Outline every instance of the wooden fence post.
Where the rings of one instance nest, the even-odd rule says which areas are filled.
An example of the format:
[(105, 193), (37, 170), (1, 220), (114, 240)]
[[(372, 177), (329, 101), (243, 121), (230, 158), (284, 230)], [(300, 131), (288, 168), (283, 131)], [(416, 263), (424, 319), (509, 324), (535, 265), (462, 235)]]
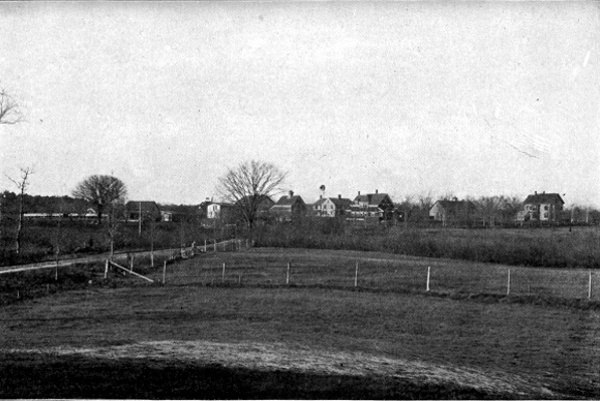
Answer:
[(223, 284), (225, 281), (225, 277), (226, 265), (227, 264), (223, 263), (222, 276), (222, 280)]
[(511, 271), (512, 270), (508, 269), (507, 284), (507, 290), (506, 295), (508, 296), (510, 295), (511, 279)]
[(214, 241), (214, 252), (217, 252), (217, 244), (216, 239), (212, 240)]
[(204, 243), (204, 251), (206, 254), (207, 250), (207, 241), (205, 238)]
[(105, 264), (104, 279), (107, 279), (108, 272), (109, 266), (109, 261), (110, 260), (106, 259)]
[(590, 270), (589, 274), (588, 291), (588, 299), (591, 299), (592, 297), (592, 273)]
[(134, 256), (132, 253), (130, 256), (130, 270), (133, 271), (134, 267)]
[(354, 283), (354, 287), (356, 288), (358, 284), (358, 273), (359, 267), (359, 263), (357, 260), (356, 264), (355, 273)]
[(165, 285), (166, 279), (166, 272), (167, 262), (165, 259), (163, 266), (163, 273), (162, 284)]
[(290, 264), (292, 263), (288, 262), (287, 265), (286, 283), (286, 285), (289, 285), (290, 279)]
[(57, 258), (55, 268), (55, 281), (58, 281), (58, 270), (59, 262)]
[(426, 292), (429, 292), (430, 290), (430, 282), (431, 268), (432, 267), (428, 266), (427, 274), (426, 287)]

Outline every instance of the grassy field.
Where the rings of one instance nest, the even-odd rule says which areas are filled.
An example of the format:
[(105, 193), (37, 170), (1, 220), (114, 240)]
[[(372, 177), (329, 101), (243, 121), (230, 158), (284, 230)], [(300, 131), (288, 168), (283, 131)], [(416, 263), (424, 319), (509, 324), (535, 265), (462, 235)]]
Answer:
[[(445, 294), (481, 294), (501, 296), (507, 294), (508, 270), (511, 270), (510, 295), (528, 297), (561, 298), (575, 300), (586, 300), (588, 296), (590, 269), (559, 269), (520, 267), (435, 258), (428, 258), (390, 254), (378, 252), (340, 251), (309, 249), (258, 248), (249, 252), (237, 253), (209, 253), (201, 259), (178, 264), (168, 268), (166, 278), (170, 285), (195, 285), (232, 284), (273, 286), (289, 284), (295, 286), (316, 286), (352, 289), (356, 283), (358, 288), (373, 291), (424, 292), (426, 288), (427, 272), (430, 267), (430, 288), (433, 292)], [(600, 274), (592, 272), (593, 291), (591, 301), (600, 301)], [(162, 271), (150, 273), (157, 280), (162, 280)], [(288, 263), (290, 266), (288, 280)]]
[(321, 249), (336, 249), (366, 251), (375, 251), (399, 254), (505, 264), (519, 266), (570, 268), (589, 268), (596, 269), (600, 267), (600, 232), (597, 227), (558, 227), (507, 229), (413, 228), (400, 225), (392, 227), (375, 226), (371, 227), (363, 227), (359, 225), (340, 224), (336, 227), (333, 221), (304, 221), (294, 224), (262, 227), (256, 234), (257, 246)]
[[(390, 275), (411, 266), (420, 271), (433, 261), (365, 252), (256, 249), (248, 252), (209, 254), (168, 266), (167, 285), (149, 285), (140, 280), (119, 278), (119, 287), (95, 283), (84, 289), (67, 291), (2, 307), (0, 313), (0, 398), (19, 398), (311, 398), (600, 398), (600, 313), (595, 303), (576, 304), (560, 303), (511, 302), (505, 297), (453, 297), (447, 290), (428, 295), (422, 291), (423, 281), (396, 290)], [(353, 289), (356, 259), (368, 270), (385, 270), (383, 287), (361, 285)], [(464, 266), (464, 277), (480, 269), (502, 269), (507, 267), (473, 264)], [(459, 268), (457, 262), (437, 260), (436, 270)], [(328, 284), (311, 282), (318, 270), (332, 281)], [(291, 286), (285, 286), (287, 261), (292, 260)], [(226, 269), (225, 284), (221, 283), (223, 262), (231, 264), (232, 271)], [(160, 280), (161, 269), (142, 271)], [(346, 286), (340, 285), (340, 271), (347, 271)], [(441, 277), (434, 284), (441, 287), (449, 279)], [(295, 269), (307, 268), (305, 275)]]

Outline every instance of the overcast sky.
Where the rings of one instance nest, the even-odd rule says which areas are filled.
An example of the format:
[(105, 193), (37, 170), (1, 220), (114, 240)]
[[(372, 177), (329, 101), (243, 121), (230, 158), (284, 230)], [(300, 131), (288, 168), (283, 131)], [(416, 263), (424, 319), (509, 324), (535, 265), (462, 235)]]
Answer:
[(26, 123), (0, 126), (0, 189), (14, 189), (5, 175), (18, 176), (18, 166), (34, 166), (30, 194), (68, 195), (77, 183), (91, 174), (112, 174), (127, 183), (129, 199), (196, 204), (215, 194), (216, 179), (241, 161), (256, 159), (271, 162), (290, 173), (286, 185), (311, 203), (318, 197), (323, 183), (328, 196), (354, 197), (357, 192), (387, 192), (397, 201), (418, 194), (467, 196), (512, 195), (523, 197), (535, 191), (559, 192), (567, 203), (600, 205), (600, 8), (595, 2), (480, 3), (402, 2), (351, 2), (47, 3), (0, 3), (0, 84), (21, 103)]

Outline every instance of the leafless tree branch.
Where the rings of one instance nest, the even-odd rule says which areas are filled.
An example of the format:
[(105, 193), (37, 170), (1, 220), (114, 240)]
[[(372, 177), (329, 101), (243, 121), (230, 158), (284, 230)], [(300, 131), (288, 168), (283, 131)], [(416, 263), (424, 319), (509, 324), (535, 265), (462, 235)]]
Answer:
[(249, 227), (253, 226), (256, 220), (259, 207), (266, 197), (273, 195), (279, 188), (285, 180), (287, 174), (272, 164), (253, 160), (253, 161), (243, 163), (234, 168), (230, 168), (226, 174), (219, 179), (217, 188), (219, 193), (227, 200), (235, 204), (238, 210)]
[(18, 105), (14, 100), (4, 89), (0, 88), (0, 124), (16, 124), (24, 120), (20, 111)]

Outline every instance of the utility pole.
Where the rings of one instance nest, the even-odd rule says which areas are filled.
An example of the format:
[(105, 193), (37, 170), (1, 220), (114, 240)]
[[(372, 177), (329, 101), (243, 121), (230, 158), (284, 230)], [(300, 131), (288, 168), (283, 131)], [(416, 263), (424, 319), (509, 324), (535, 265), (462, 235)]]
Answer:
[(138, 226), (138, 234), (141, 238), (142, 226), (142, 215), (141, 202), (142, 201), (138, 202), (139, 206), (139, 210), (138, 219), (139, 223)]

